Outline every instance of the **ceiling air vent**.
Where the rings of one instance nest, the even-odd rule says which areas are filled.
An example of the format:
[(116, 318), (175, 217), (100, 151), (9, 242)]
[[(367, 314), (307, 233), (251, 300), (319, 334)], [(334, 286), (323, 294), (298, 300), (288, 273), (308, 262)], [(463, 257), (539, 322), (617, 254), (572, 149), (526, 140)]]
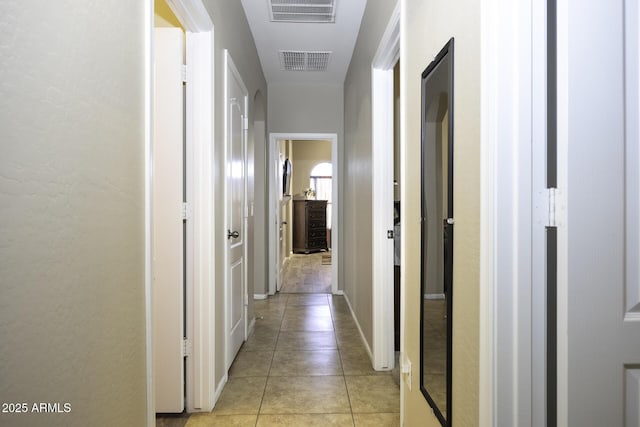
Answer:
[(282, 50), (279, 52), (282, 69), (286, 71), (326, 71), (328, 66), (329, 58), (332, 52), (326, 51), (284, 51)]
[(315, 23), (335, 23), (335, 0), (269, 0), (271, 21), (276, 22), (292, 22)]

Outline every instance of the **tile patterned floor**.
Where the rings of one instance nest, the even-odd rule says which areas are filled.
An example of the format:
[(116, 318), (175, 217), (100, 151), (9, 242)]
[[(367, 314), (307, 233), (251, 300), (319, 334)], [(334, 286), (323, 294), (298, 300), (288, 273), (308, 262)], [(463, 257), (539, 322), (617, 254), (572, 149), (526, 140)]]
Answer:
[[(392, 427), (399, 426), (399, 387), (389, 372), (378, 372), (372, 369), (370, 360), (344, 297), (323, 293), (311, 293), (322, 286), (330, 286), (331, 267), (320, 264), (321, 254), (301, 255), (298, 263), (290, 263), (283, 289), (293, 293), (281, 292), (268, 299), (255, 302), (256, 325), (254, 334), (244, 343), (229, 372), (229, 380), (212, 412), (178, 418), (158, 417), (156, 426), (171, 427), (238, 426), (257, 427), (280, 426)], [(328, 269), (328, 273), (322, 273), (323, 267)]]
[(289, 259), (284, 268), (283, 275), (283, 284), (281, 288), (281, 292), (290, 293), (331, 293), (331, 282), (332, 268), (331, 264), (324, 264), (321, 260), (332, 252), (320, 252), (311, 254), (293, 254)]

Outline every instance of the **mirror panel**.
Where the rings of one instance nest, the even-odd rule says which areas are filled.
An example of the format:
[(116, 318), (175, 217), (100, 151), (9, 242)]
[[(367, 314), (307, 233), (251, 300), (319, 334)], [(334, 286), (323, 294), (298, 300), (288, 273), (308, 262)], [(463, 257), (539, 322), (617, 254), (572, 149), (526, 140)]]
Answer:
[(421, 286), (421, 343), (420, 388), (442, 425), (450, 425), (451, 403), (451, 347), (452, 303), (453, 229), (453, 97), (453, 40), (452, 38), (422, 74), (422, 187)]

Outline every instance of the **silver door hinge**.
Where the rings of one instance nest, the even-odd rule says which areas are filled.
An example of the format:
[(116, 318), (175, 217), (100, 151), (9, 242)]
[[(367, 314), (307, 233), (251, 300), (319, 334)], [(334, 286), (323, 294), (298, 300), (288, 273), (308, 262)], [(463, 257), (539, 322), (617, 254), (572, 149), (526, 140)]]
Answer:
[(243, 120), (243, 128), (246, 132), (248, 130), (249, 124), (248, 117), (244, 117)]
[(188, 80), (187, 75), (188, 75), (187, 72), (188, 72), (187, 65), (182, 65), (181, 71), (182, 77), (182, 81), (185, 83), (187, 83)]
[(558, 198), (557, 188), (547, 188), (548, 208), (547, 227), (558, 227), (557, 214), (557, 196)]
[(184, 357), (188, 357), (192, 356), (193, 352), (193, 346), (192, 342), (188, 339), (187, 338), (183, 338), (182, 345), (182, 356)]
[(191, 207), (190, 203), (186, 202), (183, 202), (181, 206), (181, 219), (186, 220), (190, 219), (191, 217), (192, 212), (191, 211)]

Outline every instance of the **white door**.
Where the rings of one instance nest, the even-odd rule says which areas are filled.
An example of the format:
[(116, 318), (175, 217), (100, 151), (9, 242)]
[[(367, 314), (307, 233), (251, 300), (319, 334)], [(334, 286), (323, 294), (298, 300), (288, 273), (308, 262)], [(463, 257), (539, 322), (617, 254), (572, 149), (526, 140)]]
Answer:
[(227, 310), (228, 339), (227, 368), (230, 366), (240, 347), (246, 338), (246, 316), (247, 298), (245, 285), (246, 281), (245, 249), (246, 237), (245, 232), (246, 206), (246, 174), (245, 165), (247, 117), (247, 101), (248, 93), (228, 53), (226, 53), (227, 64), (226, 71), (227, 90), (226, 95), (226, 124), (227, 146), (226, 172), (227, 212)]
[(637, 0), (612, 1), (608, 0), (558, 0), (558, 99), (559, 189), (566, 192), (566, 223), (559, 223), (558, 333), (558, 425), (579, 426), (640, 426), (640, 210), (639, 204), (640, 186), (639, 98), (640, 48), (639, 31), (640, 11)]
[(169, 413), (182, 412), (184, 408), (184, 376), (182, 344), (184, 335), (183, 252), (184, 237), (181, 210), (183, 199), (183, 88), (182, 75), (183, 53), (183, 32), (177, 28), (156, 28), (154, 35), (155, 79), (154, 101), (153, 178), (153, 323), (153, 358), (156, 412)]

